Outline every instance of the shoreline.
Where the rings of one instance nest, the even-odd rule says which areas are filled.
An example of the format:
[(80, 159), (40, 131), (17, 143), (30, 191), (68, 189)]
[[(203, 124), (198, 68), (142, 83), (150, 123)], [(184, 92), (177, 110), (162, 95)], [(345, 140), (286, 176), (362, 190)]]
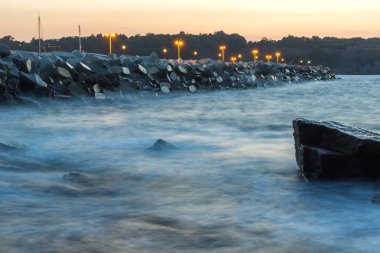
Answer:
[(214, 90), (243, 89), (262, 87), (270, 87), (288, 83), (298, 83), (308, 81), (324, 81), (335, 80), (336, 76), (328, 67), (318, 66), (307, 66), (280, 64), (269, 62), (245, 62), (229, 63), (208, 59), (183, 61), (160, 59), (154, 52), (149, 56), (130, 56), (122, 55), (118, 57), (89, 53), (82, 53), (78, 51), (68, 52), (56, 52), (39, 54), (31, 52), (19, 51), (9, 51), (9, 54), (1, 54), (0, 65), (0, 104), (18, 103), (23, 98), (41, 97), (48, 98), (60, 98), (93, 97), (101, 100), (107, 98), (107, 93), (111, 92), (120, 93), (120, 95), (142, 91), (150, 91), (166, 94), (178, 91), (183, 91), (193, 93), (201, 90), (210, 91)]

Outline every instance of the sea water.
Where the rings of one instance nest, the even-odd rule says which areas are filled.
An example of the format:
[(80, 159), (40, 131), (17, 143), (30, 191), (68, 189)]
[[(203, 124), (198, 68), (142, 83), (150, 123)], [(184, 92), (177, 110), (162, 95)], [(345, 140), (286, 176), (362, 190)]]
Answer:
[[(380, 182), (375, 180), (316, 181), (308, 182), (300, 175), (295, 160), (292, 120), (299, 117), (317, 120), (332, 120), (380, 132), (380, 76), (341, 76), (339, 80), (328, 82), (313, 82), (284, 85), (280, 87), (195, 93), (172, 93), (168, 95), (149, 93), (130, 94), (105, 101), (85, 100), (42, 102), (40, 106), (0, 107), (0, 142), (16, 146), (15, 151), (0, 151), (0, 252), (189, 252), (376, 252), (380, 247)], [(146, 151), (160, 137), (178, 148), (157, 152)]]

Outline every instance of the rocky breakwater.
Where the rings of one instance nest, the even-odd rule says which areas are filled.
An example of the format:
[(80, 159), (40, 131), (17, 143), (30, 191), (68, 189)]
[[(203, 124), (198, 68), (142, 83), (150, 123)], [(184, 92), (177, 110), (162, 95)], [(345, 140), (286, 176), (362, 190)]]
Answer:
[(303, 175), (308, 179), (321, 178), (337, 178), (360, 177), (376, 177), (380, 176), (380, 135), (369, 131), (335, 122), (319, 122), (302, 119), (297, 119), (293, 121), (295, 145), (297, 163)]
[(195, 92), (199, 90), (232, 89), (243, 89), (264, 86), (273, 86), (285, 83), (294, 83), (312, 80), (335, 80), (335, 75), (329, 68), (320, 66), (297, 66), (264, 62), (252, 63), (228, 63), (206, 59), (195, 61), (188, 61), (160, 60), (154, 52), (149, 56), (127, 56), (113, 57), (90, 53), (81, 53), (77, 51), (69, 52), (52, 52), (39, 55), (35, 53), (22, 51), (10, 51), (6, 45), (0, 45), (0, 102), (5, 103), (11, 103), (21, 101), (28, 97), (68, 98), (75, 97), (92, 96), (99, 100), (116, 94), (122, 96), (127, 93), (140, 90), (167, 93), (181, 91)]

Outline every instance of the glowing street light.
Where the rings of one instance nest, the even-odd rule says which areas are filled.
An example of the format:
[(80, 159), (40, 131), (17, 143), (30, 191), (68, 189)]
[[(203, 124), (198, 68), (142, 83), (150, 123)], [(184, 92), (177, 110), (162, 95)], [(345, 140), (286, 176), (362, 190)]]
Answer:
[(234, 64), (237, 59), (236, 57), (235, 57), (231, 57), (231, 60)]
[(282, 57), (281, 62), (284, 63), (285, 61), (284, 57), (283, 59)]
[(195, 57), (199, 54), (198, 53), (197, 51), (194, 51), (193, 54)]
[(225, 50), (228, 48), (226, 46), (222, 45), (222, 47), (221, 45), (219, 49), (222, 51), (222, 59), (224, 62), (225, 58)]
[(106, 33), (104, 36), (105, 38), (109, 38), (109, 54), (112, 54), (112, 39), (115, 38), (116, 38), (116, 34), (114, 33), (110, 34)]
[(254, 56), (254, 62), (256, 62), (258, 58), (257, 54), (260, 52), (256, 49), (255, 49), (253, 50), (252, 51), (252, 52)]
[(300, 60), (300, 64), (302, 65), (304, 61), (302, 60)]
[(266, 55), (265, 58), (266, 58), (269, 63), (272, 58), (272, 55)]
[(276, 58), (276, 62), (279, 63), (279, 58), (281, 55), (281, 53), (280, 52), (276, 52), (275, 54)]
[(166, 48), (163, 48), (162, 51), (164, 57), (166, 57), (166, 55), (168, 51)]
[(218, 55), (218, 59), (221, 58), (222, 58), (222, 54), (220, 52)]
[(121, 49), (125, 51), (127, 47), (125, 46), (127, 45), (122, 45)]
[(185, 43), (181, 40), (176, 40), (175, 43), (176, 47), (177, 45), (178, 51), (178, 61), (180, 58), (180, 49), (184, 44)]
[(311, 64), (311, 60), (307, 60), (309, 61), (306, 63), (310, 65)]

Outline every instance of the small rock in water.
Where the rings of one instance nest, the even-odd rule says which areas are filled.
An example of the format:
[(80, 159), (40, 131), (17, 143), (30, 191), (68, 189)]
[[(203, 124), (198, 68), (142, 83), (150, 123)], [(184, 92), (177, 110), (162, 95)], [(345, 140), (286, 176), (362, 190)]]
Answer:
[(172, 150), (177, 148), (172, 144), (169, 143), (164, 140), (160, 139), (159, 139), (152, 145), (154, 146), (149, 147), (148, 150), (153, 151), (159, 151)]
[(12, 151), (17, 150), (17, 147), (15, 146), (10, 145), (2, 143), (0, 143), (0, 151)]
[(103, 93), (95, 93), (95, 98), (99, 100), (105, 100), (106, 98), (105, 94)]
[(170, 91), (170, 90), (168, 86), (161, 86), (161, 89), (162, 93), (166, 94), (171, 92)]
[(64, 179), (71, 182), (84, 186), (88, 186), (93, 184), (94, 182), (87, 176), (78, 172), (69, 172), (69, 173), (64, 175), (63, 178)]
[(197, 89), (196, 88), (194, 85), (191, 85), (188, 87), (190, 92), (192, 93), (196, 92)]

